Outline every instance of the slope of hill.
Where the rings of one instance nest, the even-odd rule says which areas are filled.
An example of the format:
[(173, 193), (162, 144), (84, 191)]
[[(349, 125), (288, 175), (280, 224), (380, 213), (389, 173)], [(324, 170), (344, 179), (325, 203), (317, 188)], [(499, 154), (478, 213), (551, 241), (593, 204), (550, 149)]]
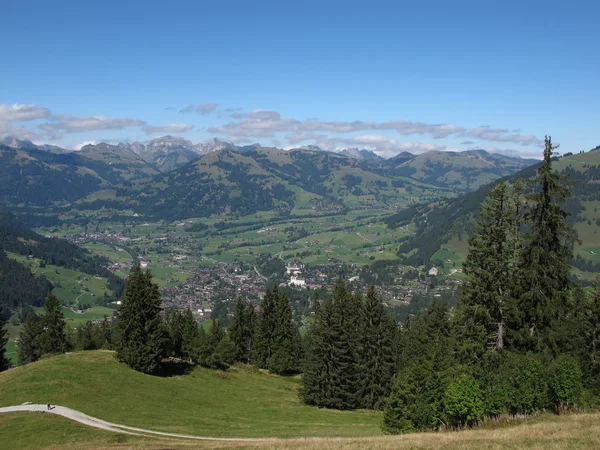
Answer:
[(539, 161), (536, 160), (516, 158), (494, 153), (489, 153), (483, 150), (472, 150), (460, 152), (453, 152), (431, 151), (420, 155), (400, 154), (382, 163), (387, 175), (396, 175), (408, 177), (428, 183), (436, 186), (452, 188), (457, 192), (470, 192), (497, 179), (514, 173)]
[(56, 202), (70, 202), (88, 194), (123, 181), (122, 175), (108, 164), (83, 157), (83, 155), (74, 153), (58, 154), (36, 149), (17, 149), (0, 144), (0, 205), (48, 206)]
[(288, 151), (265, 148), (254, 148), (241, 153), (228, 150), (213, 152), (174, 171), (117, 191), (116, 201), (145, 215), (159, 218), (180, 219), (192, 217), (205, 217), (215, 214), (247, 215), (259, 211), (274, 211), (282, 214), (319, 211), (338, 212), (348, 208), (401, 207), (416, 199), (424, 200), (452, 195), (451, 191), (402, 177), (389, 178), (372, 171), (366, 164), (339, 154), (319, 151), (295, 150)]
[(59, 154), (68, 153), (72, 151), (61, 147), (48, 144), (37, 145), (28, 140), (24, 140), (8, 136), (1, 139), (0, 143), (12, 148), (30, 150), (41, 150)]
[[(63, 239), (47, 238), (36, 233), (20, 223), (10, 211), (0, 209), (0, 250), (4, 255), (4, 252), (10, 252), (30, 258), (35, 258), (47, 264), (75, 270), (94, 276), (98, 275), (108, 279), (108, 287), (116, 298), (120, 296), (124, 288), (124, 283), (122, 279), (115, 275), (106, 268), (107, 260), (92, 254), (88, 251), (77, 246)], [(8, 299), (7, 294), (13, 283), (0, 284), (0, 289), (3, 293), (0, 298), (6, 297), (10, 302), (0, 306), (18, 307), (26, 303), (39, 305), (43, 300), (39, 295), (27, 295), (27, 302), (15, 303), (15, 298)], [(43, 281), (35, 281), (36, 292), (46, 293), (51, 286), (47, 285), (43, 276)], [(17, 273), (17, 268), (12, 264), (9, 268), (9, 263), (5, 261), (4, 266), (5, 270)], [(28, 279), (21, 269), (19, 273), (21, 279)], [(15, 291), (25, 290), (16, 286)]]
[(370, 436), (382, 434), (379, 428), (380, 413), (372, 411), (333, 411), (304, 405), (297, 399), (298, 379), (294, 377), (283, 377), (257, 372), (245, 367), (234, 368), (221, 377), (212, 370), (197, 368), (187, 375), (172, 377), (149, 376), (135, 371), (116, 361), (113, 352), (98, 351), (94, 352), (81, 352), (53, 357), (0, 374), (0, 406), (17, 405), (27, 401), (44, 404), (50, 402), (69, 407), (111, 422), (160, 431), (219, 437), (233, 437)]
[(104, 143), (95, 145), (89, 144), (84, 146), (76, 154), (82, 156), (89, 160), (98, 161), (110, 166), (113, 170), (119, 174), (120, 179), (127, 180), (155, 175), (160, 172), (154, 168), (151, 163), (146, 162), (143, 158), (132, 150), (121, 146), (116, 146)]
[[(54, 357), (0, 374), (0, 406), (14, 405), (29, 401), (78, 407), (87, 414), (124, 425), (189, 435), (217, 437), (255, 437), (263, 440), (222, 441), (179, 439), (156, 436), (135, 436), (112, 434), (50, 414), (11, 413), (0, 414), (0, 434), (11, 449), (52, 448), (70, 449), (113, 448), (176, 449), (203, 448), (253, 448), (330, 450), (335, 449), (423, 449), (442, 448), (450, 450), (506, 448), (517, 449), (579, 448), (592, 450), (600, 446), (600, 416), (596, 414), (547, 415), (521, 420), (491, 422), (474, 429), (440, 433), (413, 433), (397, 436), (383, 436), (378, 429), (379, 414), (365, 411), (333, 411), (301, 405), (295, 395), (297, 380), (253, 372), (240, 367), (220, 378), (210, 371), (201, 368), (183, 377), (162, 378), (152, 377), (135, 372), (116, 362), (109, 352), (86, 352)], [(272, 439), (281, 436), (286, 440)]]
[[(496, 182), (459, 197), (439, 202), (415, 205), (388, 218), (386, 223), (391, 227), (414, 225), (416, 232), (415, 236), (401, 245), (399, 255), (406, 261), (416, 265), (428, 264), (432, 259), (440, 259), (436, 253), (441, 249), (445, 249), (454, 254), (459, 262), (466, 256), (468, 234), (471, 222), (490, 189)], [(570, 215), (568, 221), (577, 230), (581, 243), (575, 246), (576, 258), (571, 263), (585, 279), (592, 280), (600, 269), (600, 235), (598, 231), (600, 223), (600, 151), (592, 151), (568, 156), (554, 160), (553, 169), (569, 179), (572, 183), (572, 197), (565, 203), (565, 208)], [(530, 179), (535, 176), (538, 165), (533, 165), (513, 175), (496, 181), (506, 180), (510, 182), (519, 179)]]

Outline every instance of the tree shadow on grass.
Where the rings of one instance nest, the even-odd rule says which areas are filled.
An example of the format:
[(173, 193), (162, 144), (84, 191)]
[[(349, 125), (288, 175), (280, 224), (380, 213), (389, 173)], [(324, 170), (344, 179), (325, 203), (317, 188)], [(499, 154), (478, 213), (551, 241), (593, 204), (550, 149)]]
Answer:
[(187, 361), (169, 360), (167, 361), (163, 361), (160, 368), (156, 374), (157, 376), (164, 377), (169, 377), (186, 375), (192, 372), (195, 366)]

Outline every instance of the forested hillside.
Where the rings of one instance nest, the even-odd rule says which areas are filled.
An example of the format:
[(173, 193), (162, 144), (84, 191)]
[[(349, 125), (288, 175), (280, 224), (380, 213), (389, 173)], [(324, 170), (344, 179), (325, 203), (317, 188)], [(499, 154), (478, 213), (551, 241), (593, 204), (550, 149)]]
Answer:
[[(14, 214), (5, 209), (0, 209), (0, 252), (10, 252), (29, 257), (40, 259), (43, 263), (77, 270), (93, 276), (97, 275), (107, 278), (114, 296), (119, 298), (124, 288), (124, 282), (120, 277), (116, 276), (106, 268), (107, 259), (93, 255), (87, 251), (63, 239), (47, 238), (34, 232), (18, 221)], [(23, 271), (11, 262), (5, 262), (6, 269), (17, 274), (22, 281), (25, 276)], [(38, 293), (44, 291), (48, 286), (42, 282), (35, 281), (31, 286)], [(20, 297), (30, 299), (33, 303), (39, 305), (43, 298), (24, 294)], [(9, 289), (9, 285), (2, 284), (2, 290)], [(40, 283), (41, 288), (35, 287)], [(24, 287), (24, 292), (29, 290)], [(16, 290), (19, 285), (15, 285)]]
[(103, 161), (86, 158), (80, 154), (72, 153), (58, 154), (47, 151), (32, 149), (28, 150), (11, 148), (0, 144), (0, 205), (48, 206), (74, 201), (89, 194), (113, 185), (123, 182), (125, 178), (120, 171)]
[[(531, 190), (527, 182), (533, 178), (538, 164), (529, 167), (517, 173), (459, 197), (439, 202), (414, 205), (388, 218), (385, 222), (392, 228), (414, 224), (416, 232), (414, 237), (407, 239), (400, 247), (398, 256), (408, 263), (416, 265), (428, 264), (436, 252), (447, 243), (457, 239), (465, 240), (471, 226), (471, 220), (488, 193), (496, 184), (505, 181), (512, 185), (521, 180), (525, 191)], [(599, 187), (600, 171), (600, 151), (593, 151), (576, 154), (568, 154), (559, 159), (554, 157), (553, 169), (569, 182), (573, 195), (564, 202), (565, 211), (569, 214), (567, 222), (575, 228), (581, 242), (575, 244), (576, 253), (570, 262), (575, 267), (592, 275), (600, 269), (600, 260), (596, 256), (596, 249), (600, 244), (600, 236), (597, 232), (597, 227), (600, 223), (600, 191)]]
[(0, 249), (0, 314), (6, 318), (10, 317), (11, 311), (28, 305), (37, 306), (41, 306), (45, 298), (51, 291), (53, 286), (43, 275), (39, 276), (32, 274), (30, 270), (18, 262), (7, 257), (4, 251)]

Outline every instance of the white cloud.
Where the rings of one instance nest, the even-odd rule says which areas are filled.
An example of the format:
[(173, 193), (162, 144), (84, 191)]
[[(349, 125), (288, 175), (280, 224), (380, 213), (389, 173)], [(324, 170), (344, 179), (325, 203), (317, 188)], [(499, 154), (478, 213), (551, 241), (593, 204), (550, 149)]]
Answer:
[(171, 123), (173, 124), (160, 125), (156, 126), (146, 125), (142, 127), (143, 131), (148, 134), (155, 133), (184, 133), (193, 130), (194, 126), (189, 124), (185, 124)]
[(46, 118), (50, 116), (50, 111), (46, 108), (30, 104), (0, 104), (0, 122), (14, 122), (27, 121)]
[(218, 105), (215, 103), (203, 103), (205, 104), (200, 104), (197, 109), (200, 113), (204, 114), (208, 114), (212, 112), (216, 109)]
[(179, 113), (192, 113), (194, 111), (195, 107), (194, 105), (188, 105), (188, 106), (180, 110), (179, 109)]
[[(298, 146), (302, 144), (314, 144), (326, 150), (336, 150), (349, 147), (358, 147), (372, 150), (385, 157), (403, 151), (418, 153), (431, 150), (449, 150), (446, 146), (420, 142), (400, 142), (398, 136), (423, 136), (435, 140), (448, 138), (463, 139), (461, 144), (480, 148), (493, 147), (492, 143), (516, 144), (521, 147), (539, 147), (543, 141), (535, 136), (522, 134), (519, 129), (495, 128), (485, 125), (469, 128), (449, 123), (429, 123), (406, 120), (372, 121), (325, 121), (315, 118), (301, 120), (282, 116), (278, 111), (257, 109), (244, 113), (242, 108), (227, 108), (221, 110), (231, 116), (230, 122), (206, 128), (196, 128), (196, 130), (224, 136), (232, 142), (243, 143), (253, 142), (258, 138), (267, 138), (284, 146)], [(146, 121), (132, 118), (119, 118), (103, 115), (84, 117), (69, 115), (53, 115), (49, 109), (36, 105), (14, 104), (0, 104), (0, 136), (14, 136), (22, 139), (37, 140), (60, 139), (64, 133), (80, 133), (101, 130), (121, 130), (135, 127), (146, 134), (161, 133), (184, 133), (194, 130), (194, 124), (170, 123), (162, 125), (149, 125)], [(204, 103), (199, 105), (189, 105), (178, 111), (182, 113), (196, 112), (208, 115), (219, 108), (217, 103)], [(502, 149), (526, 156), (529, 150)], [(21, 122), (38, 121), (26, 126)], [(91, 136), (87, 139), (98, 139), (98, 136)], [(536, 156), (538, 151), (530, 150)]]
[(61, 116), (51, 117), (48, 122), (38, 127), (50, 134), (56, 134), (62, 132), (73, 133), (97, 130), (118, 129), (123, 129), (128, 127), (141, 126), (147, 124), (143, 120), (115, 118), (108, 116), (79, 117), (68, 115), (59, 115)]
[(530, 145), (534, 145), (538, 146), (543, 145), (543, 141), (540, 139), (532, 135), (510, 134), (509, 129), (496, 129), (486, 126), (482, 126), (474, 128), (463, 133), (463, 135), (489, 141), (500, 142), (507, 142), (516, 143), (525, 146)]

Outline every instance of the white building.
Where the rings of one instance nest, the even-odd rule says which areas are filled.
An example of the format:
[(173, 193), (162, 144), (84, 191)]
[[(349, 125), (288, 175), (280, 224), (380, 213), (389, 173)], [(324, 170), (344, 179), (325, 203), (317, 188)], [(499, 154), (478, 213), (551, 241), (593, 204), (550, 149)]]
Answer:
[(438, 274), (438, 269), (436, 267), (432, 267), (429, 271), (428, 274), (431, 276), (437, 276)]
[(306, 281), (303, 279), (298, 278), (294, 276), (292, 276), (289, 284), (292, 285), (300, 287), (304, 287), (306, 285)]

